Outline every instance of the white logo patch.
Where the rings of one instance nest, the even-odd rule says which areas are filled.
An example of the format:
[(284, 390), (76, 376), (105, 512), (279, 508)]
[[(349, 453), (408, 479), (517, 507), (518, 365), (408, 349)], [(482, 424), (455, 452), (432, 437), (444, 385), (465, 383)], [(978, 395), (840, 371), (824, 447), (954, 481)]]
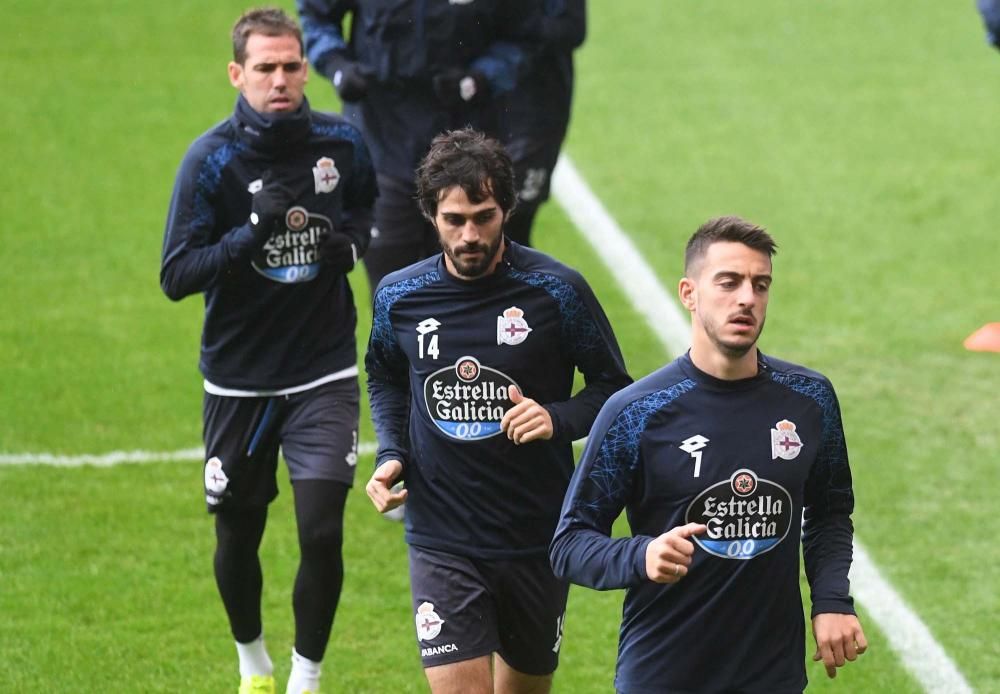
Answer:
[(792, 422), (788, 420), (781, 420), (776, 424), (774, 428), (770, 429), (771, 437), (772, 460), (779, 458), (786, 460), (791, 460), (797, 457), (801, 451), (803, 443), (796, 432), (796, 425)]
[(418, 639), (424, 641), (433, 639), (439, 635), (442, 629), (444, 622), (434, 610), (433, 604), (428, 602), (423, 602), (418, 608), (415, 617), (415, 621)]
[(522, 343), (526, 340), (528, 335), (532, 330), (524, 319), (524, 311), (516, 307), (511, 307), (503, 311), (503, 315), (497, 318), (497, 345), (501, 344), (516, 345)]
[(700, 477), (700, 472), (702, 453), (702, 449), (706, 447), (710, 440), (702, 435), (698, 434), (685, 439), (679, 446), (679, 448), (690, 454), (695, 462), (693, 477)]
[(328, 157), (322, 157), (317, 161), (316, 166), (312, 169), (314, 177), (315, 191), (317, 194), (324, 193), (330, 193), (335, 189), (340, 179), (340, 173), (336, 167), (333, 159)]
[(247, 189), (249, 193), (254, 194), (258, 192), (262, 189), (263, 185), (262, 179), (259, 178), (250, 182)]
[(206, 490), (215, 494), (222, 494), (226, 490), (229, 480), (222, 468), (221, 460), (217, 457), (213, 457), (206, 462), (204, 472), (205, 486)]
[(357, 430), (352, 430), (352, 446), (350, 451), (345, 458), (345, 462), (352, 467), (356, 466), (358, 458), (357, 450), (358, 440), (358, 434)]

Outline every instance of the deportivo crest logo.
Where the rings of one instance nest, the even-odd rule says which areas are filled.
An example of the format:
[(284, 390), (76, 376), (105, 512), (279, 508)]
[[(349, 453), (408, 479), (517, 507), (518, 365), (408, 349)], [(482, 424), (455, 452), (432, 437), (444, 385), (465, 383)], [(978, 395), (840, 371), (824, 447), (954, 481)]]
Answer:
[(229, 480), (223, 469), (220, 458), (214, 456), (206, 462), (204, 470), (205, 487), (207, 491), (217, 495), (224, 493), (228, 485)]
[(509, 397), (509, 387), (518, 385), (510, 377), (497, 370), (481, 365), (475, 357), (465, 356), (458, 359), (454, 365), (438, 370), (427, 377), (424, 383), (424, 397), (428, 414), (438, 429), (451, 438), (467, 441), (484, 439), (500, 434), (500, 421), (507, 409), (514, 406)]
[(752, 470), (741, 469), (734, 472), (729, 479), (715, 484), (701, 492), (690, 504), (686, 513), (686, 521), (707, 525), (708, 530), (704, 534), (693, 538), (701, 547), (714, 556), (732, 559), (751, 559), (772, 549), (784, 539), (790, 529), (793, 504), (789, 492), (772, 481), (758, 478)]
[(497, 345), (503, 344), (516, 345), (525, 341), (532, 330), (526, 321), (523, 317), (524, 311), (516, 307), (511, 307), (503, 311), (503, 315), (497, 318)]
[(771, 434), (771, 438), (772, 460), (779, 458), (786, 460), (791, 460), (797, 457), (802, 449), (803, 443), (796, 432), (796, 425), (792, 422), (788, 420), (781, 420), (770, 430)]
[(333, 159), (328, 157), (323, 157), (317, 160), (316, 166), (312, 167), (316, 194), (329, 193), (335, 189), (340, 179), (340, 174)]
[(204, 469), (205, 499), (207, 504), (214, 506), (221, 504), (229, 483), (229, 479), (222, 467), (222, 463), (219, 457), (213, 456), (206, 463)]
[(299, 283), (314, 280), (319, 273), (321, 266), (319, 254), (319, 242), (324, 231), (328, 233), (333, 231), (332, 221), (326, 216), (310, 212), (302, 206), (294, 206), (287, 211), (285, 218), (285, 231), (273, 234), (252, 260), (252, 265), (256, 271), (272, 280), (283, 283)]
[(425, 641), (433, 639), (439, 635), (445, 622), (439, 616), (434, 610), (434, 605), (429, 602), (423, 602), (417, 609), (415, 616), (415, 623), (419, 641)]

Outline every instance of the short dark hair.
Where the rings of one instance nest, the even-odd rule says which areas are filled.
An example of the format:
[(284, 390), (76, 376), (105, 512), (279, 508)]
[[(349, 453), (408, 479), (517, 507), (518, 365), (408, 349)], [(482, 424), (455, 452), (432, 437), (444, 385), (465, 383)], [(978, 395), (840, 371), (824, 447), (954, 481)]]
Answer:
[(246, 48), (249, 37), (254, 33), (272, 37), (283, 36), (293, 36), (298, 41), (300, 48), (300, 54), (304, 54), (302, 33), (298, 23), (281, 9), (272, 7), (250, 9), (244, 12), (235, 23), (232, 32), (233, 51), (234, 61), (242, 65), (246, 59)]
[(732, 242), (741, 243), (772, 258), (776, 252), (777, 244), (763, 227), (737, 216), (721, 216), (709, 220), (702, 224), (689, 240), (686, 247), (684, 271), (688, 274), (692, 265), (705, 256), (709, 246), (717, 242)]
[(471, 128), (447, 131), (434, 138), (427, 153), (418, 167), (416, 173), (417, 199), (422, 214), (431, 221), (435, 219), (441, 193), (459, 185), (473, 203), (480, 203), (491, 195), (505, 214), (512, 212), (517, 200), (512, 160), (499, 142)]

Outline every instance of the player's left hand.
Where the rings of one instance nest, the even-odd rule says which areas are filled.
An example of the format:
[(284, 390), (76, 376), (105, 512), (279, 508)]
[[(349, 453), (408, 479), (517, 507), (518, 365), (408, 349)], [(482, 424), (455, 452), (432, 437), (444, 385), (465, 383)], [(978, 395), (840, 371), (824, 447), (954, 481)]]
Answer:
[(319, 255), (335, 272), (346, 274), (352, 270), (358, 259), (357, 248), (350, 237), (342, 232), (323, 230), (319, 238)]
[(524, 396), (517, 387), (511, 386), (509, 392), (510, 399), (515, 405), (504, 414), (500, 424), (501, 431), (507, 434), (508, 439), (517, 445), (540, 439), (545, 440), (551, 439), (553, 434), (553, 426), (551, 416), (545, 408), (534, 400)]
[(814, 661), (822, 660), (829, 678), (836, 678), (836, 670), (848, 661), (853, 661), (867, 650), (867, 642), (859, 620), (854, 614), (822, 613), (816, 615), (812, 621), (817, 650), (813, 657)]

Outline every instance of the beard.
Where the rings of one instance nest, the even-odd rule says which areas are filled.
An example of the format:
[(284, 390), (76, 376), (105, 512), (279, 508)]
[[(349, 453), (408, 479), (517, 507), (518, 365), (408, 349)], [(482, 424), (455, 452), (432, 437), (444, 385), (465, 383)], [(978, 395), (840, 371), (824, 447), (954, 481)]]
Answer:
[[(453, 248), (448, 246), (442, 241), (441, 245), (444, 252), (451, 260), (457, 273), (465, 279), (476, 279), (485, 275), (489, 269), (504, 237), (501, 232), (491, 244), (484, 243), (460, 244)], [(471, 253), (478, 253), (478, 256), (470, 256)]]
[(752, 335), (741, 338), (724, 339), (720, 335), (717, 326), (713, 325), (704, 325), (705, 332), (711, 341), (718, 349), (725, 356), (733, 359), (737, 359), (746, 355), (756, 344), (763, 330), (765, 319), (762, 319), (756, 327), (757, 329)]

